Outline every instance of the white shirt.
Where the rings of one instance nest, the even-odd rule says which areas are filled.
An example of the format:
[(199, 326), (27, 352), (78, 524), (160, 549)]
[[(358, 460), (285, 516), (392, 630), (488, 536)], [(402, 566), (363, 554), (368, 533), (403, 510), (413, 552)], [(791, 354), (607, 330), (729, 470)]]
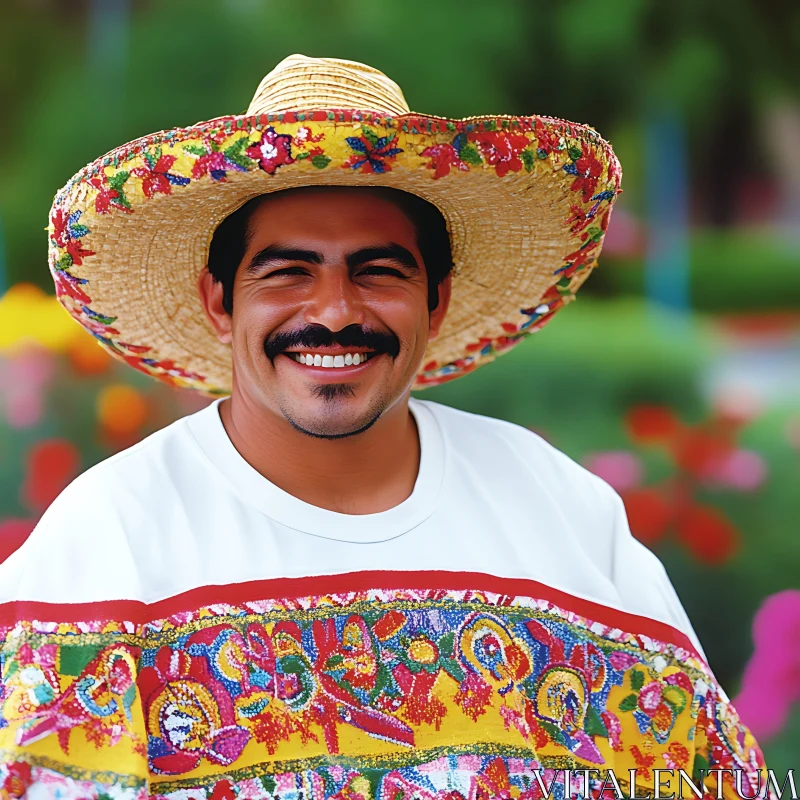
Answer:
[(702, 655), (702, 648), (659, 559), (631, 535), (621, 497), (606, 483), (533, 432), (507, 422), (459, 411), (430, 401), (412, 400), (409, 404), (420, 434), (421, 456), (419, 472), (412, 494), (397, 506), (380, 513), (350, 516), (313, 506), (281, 490), (250, 466), (234, 448), (220, 420), (217, 401), (88, 470), (71, 483), (49, 508), (26, 543), (0, 567), (0, 603), (22, 600), (64, 604), (124, 600), (152, 603), (198, 588), (262, 580), (386, 570), (412, 571), (431, 570), (533, 580), (572, 597), (661, 622), (685, 634)]

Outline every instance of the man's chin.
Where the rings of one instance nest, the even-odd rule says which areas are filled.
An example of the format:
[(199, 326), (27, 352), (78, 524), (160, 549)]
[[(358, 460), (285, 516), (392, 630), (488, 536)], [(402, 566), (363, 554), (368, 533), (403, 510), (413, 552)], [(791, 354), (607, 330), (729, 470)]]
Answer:
[(368, 430), (380, 418), (382, 411), (354, 419), (353, 415), (335, 415), (328, 417), (324, 416), (310, 419), (300, 418), (285, 414), (286, 419), (298, 431), (314, 438), (333, 440), (356, 436)]

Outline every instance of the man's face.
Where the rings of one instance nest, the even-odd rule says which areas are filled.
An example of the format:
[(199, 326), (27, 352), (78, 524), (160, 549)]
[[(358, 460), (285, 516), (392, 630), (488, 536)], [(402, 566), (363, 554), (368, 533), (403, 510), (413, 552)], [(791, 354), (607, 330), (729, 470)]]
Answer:
[(288, 420), (296, 428), (314, 436), (341, 437), (364, 431), (408, 391), (421, 364), (429, 338), (437, 333), (449, 299), (449, 278), (444, 285), (437, 310), (429, 313), (427, 276), (413, 223), (399, 207), (363, 188), (331, 191), (307, 191), (267, 197), (250, 216), (248, 247), (235, 275), (229, 334), (232, 347), (234, 381), (239, 392)]

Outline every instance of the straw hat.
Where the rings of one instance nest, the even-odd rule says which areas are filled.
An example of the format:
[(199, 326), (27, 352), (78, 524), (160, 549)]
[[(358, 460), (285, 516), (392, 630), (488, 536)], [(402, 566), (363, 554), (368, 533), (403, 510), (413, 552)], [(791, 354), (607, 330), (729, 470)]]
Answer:
[(489, 361), (547, 323), (572, 298), (596, 264), (622, 174), (610, 145), (589, 127), (554, 118), (493, 115), (454, 120), (411, 113), (399, 87), (379, 71), (359, 63), (294, 55), (281, 62), (261, 83), (246, 113), (148, 135), (115, 149), (78, 172), (55, 197), (49, 225), (49, 263), (60, 301), (112, 354), (140, 370), (172, 384), (215, 395), (231, 392), (231, 353), (216, 339), (205, 317), (195, 286), (216, 227), (227, 216), (256, 195), (302, 185), (390, 186), (419, 195), (440, 208), (450, 232), (454, 265), (451, 305), (438, 338), (431, 342), (416, 383), (418, 388), (458, 377)]

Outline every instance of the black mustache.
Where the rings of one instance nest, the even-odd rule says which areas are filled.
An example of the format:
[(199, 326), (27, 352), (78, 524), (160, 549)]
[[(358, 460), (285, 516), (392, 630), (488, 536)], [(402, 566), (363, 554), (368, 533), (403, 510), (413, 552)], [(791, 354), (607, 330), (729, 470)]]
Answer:
[(335, 332), (322, 325), (311, 325), (295, 331), (277, 332), (265, 340), (264, 347), (265, 354), (272, 360), (278, 355), (289, 349), (303, 347), (311, 349), (336, 345), (342, 347), (364, 348), (387, 354), (395, 358), (400, 353), (400, 341), (392, 332), (383, 332), (363, 328), (355, 323)]

